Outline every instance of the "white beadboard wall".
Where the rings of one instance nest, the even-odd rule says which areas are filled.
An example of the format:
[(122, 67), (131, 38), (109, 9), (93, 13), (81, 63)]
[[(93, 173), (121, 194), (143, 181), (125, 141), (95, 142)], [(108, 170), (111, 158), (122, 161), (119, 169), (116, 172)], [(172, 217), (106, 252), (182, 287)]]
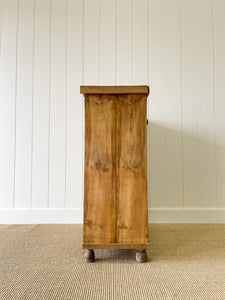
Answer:
[(225, 4), (225, 0), (0, 0), (0, 223), (82, 223), (84, 146), (83, 141), (84, 110), (82, 97), (79, 93), (79, 85), (149, 85), (151, 90), (148, 105), (149, 222), (188, 223), (225, 223)]

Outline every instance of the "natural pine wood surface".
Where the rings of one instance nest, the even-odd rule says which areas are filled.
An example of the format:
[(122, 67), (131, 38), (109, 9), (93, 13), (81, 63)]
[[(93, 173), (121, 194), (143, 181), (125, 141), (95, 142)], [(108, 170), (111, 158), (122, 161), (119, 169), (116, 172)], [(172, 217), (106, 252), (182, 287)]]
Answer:
[(111, 243), (115, 242), (115, 230), (116, 206), (115, 183), (115, 95), (103, 95), (99, 96), (93, 95), (86, 96), (85, 123), (85, 160), (84, 205), (84, 243)]
[[(85, 155), (84, 218), (83, 247), (90, 250), (103, 248), (120, 249), (148, 249), (148, 212), (147, 189), (147, 131), (146, 116), (148, 87), (144, 86), (139, 87), (142, 91), (138, 90), (133, 87), (109, 87), (95, 87), (89, 91), (87, 86), (80, 89), (85, 93)], [(121, 88), (128, 93), (123, 94)]]
[(149, 94), (149, 87), (147, 86), (81, 86), (80, 88), (80, 92), (83, 94), (129, 94), (127, 93), (134, 94)]
[(146, 108), (146, 95), (118, 95), (116, 110), (116, 122), (117, 126), (116, 131), (116, 145), (117, 149), (116, 151), (117, 203), (117, 230), (116, 234), (118, 243), (148, 243), (148, 211), (147, 188), (147, 141)]
[(82, 247), (85, 249), (147, 249), (149, 248), (149, 244), (147, 243), (143, 244), (145, 243), (83, 243)]

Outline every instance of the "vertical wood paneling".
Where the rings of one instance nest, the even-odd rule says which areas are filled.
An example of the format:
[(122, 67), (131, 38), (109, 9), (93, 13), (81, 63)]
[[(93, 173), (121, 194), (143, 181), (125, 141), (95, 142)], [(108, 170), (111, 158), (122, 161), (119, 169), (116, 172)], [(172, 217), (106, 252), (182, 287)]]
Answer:
[(224, 116), (225, 108), (225, 102), (224, 98), (225, 92), (225, 37), (224, 33), (225, 7), (225, 2), (222, 0), (214, 0), (213, 3), (214, 25), (215, 53), (215, 112), (216, 134), (216, 143), (217, 177), (217, 189), (218, 193), (217, 206), (219, 208), (225, 208), (225, 183), (224, 185), (225, 177), (225, 120)]
[(8, 0), (4, 2), (2, 14), (1, 43), (0, 81), (0, 167), (0, 207), (6, 209), (13, 208), (14, 196), (14, 168), (15, 134), (15, 104), (16, 90), (17, 46), (17, 33), (18, 11), (18, 2), (15, 0)]
[(17, 64), (17, 84), (16, 91), (17, 89), (16, 100), (16, 138), (15, 175), (15, 207), (20, 209), (23, 208), (31, 208), (31, 178), (32, 166), (31, 162), (32, 154), (32, 128), (33, 92), (33, 33), (34, 11), (34, 1), (30, 0), (21, 0), (19, 10), (18, 35)]
[(225, 4), (223, 0), (122, 0), (0, 0), (0, 192), (0, 207), (4, 209), (48, 209), (80, 208), (83, 204), (82, 178), (83, 166), (82, 160), (83, 148), (83, 99), (79, 92), (79, 85), (111, 85), (150, 84), (148, 112), (149, 124), (148, 129), (149, 189), (150, 209), (219, 209), (225, 207), (225, 123), (224, 119), (225, 69)]
[(200, 200), (200, 189), (199, 166), (199, 108), (198, 89), (197, 46), (197, 35), (196, 0), (184, 1), (181, 2), (181, 16), (182, 20), (181, 24), (182, 28), (182, 84), (182, 113), (183, 135), (183, 155), (184, 189), (184, 208), (200, 208), (201, 205)]
[(1, 44), (2, 30), (2, 21), (3, 7), (3, 0), (0, 0), (0, 56), (1, 54)]
[(84, 85), (98, 85), (100, 80), (99, 57), (99, 36), (100, 31), (99, 14), (99, 0), (84, 0)]
[(164, 0), (155, 1), (151, 0), (149, 9), (149, 41), (150, 45), (149, 54), (149, 82), (151, 87), (149, 101), (149, 116), (150, 122), (149, 127), (150, 134), (149, 138), (150, 142), (150, 171), (150, 207), (159, 208), (166, 207), (166, 164), (165, 157), (166, 159), (165, 146), (165, 101), (165, 79), (164, 75), (165, 69), (165, 57), (164, 53), (165, 41), (164, 6)]
[(66, 208), (82, 207), (82, 167), (83, 169), (82, 160), (82, 116), (83, 98), (80, 94), (80, 86), (82, 82), (83, 60), (83, 0), (72, 1), (74, 0), (68, 0), (68, 10), (67, 33), (67, 111), (66, 109), (67, 117), (67, 126), (66, 149)]
[[(150, 85), (151, 90), (151, 83), (149, 83), (149, 26), (148, 28), (149, 22), (149, 0), (133, 0), (133, 5), (132, 9), (133, 13), (132, 34), (132, 43), (133, 55), (132, 59), (133, 69), (133, 84), (136, 85), (143, 84)], [(149, 187), (150, 181), (149, 182), (150, 175), (149, 161), (150, 156), (149, 145), (150, 140), (149, 137), (149, 126), (147, 126), (147, 152), (148, 174), (148, 195), (150, 195), (150, 185)], [(148, 112), (146, 116), (148, 118)], [(147, 103), (149, 101), (147, 98)]]
[(133, 85), (139, 85), (148, 84), (148, 26), (148, 0), (133, 0), (133, 9), (132, 7), (133, 15), (132, 34), (133, 64)]
[(180, 22), (180, 0), (172, 0), (170, 1), (165, 1), (165, 116), (166, 138), (166, 179), (167, 201), (166, 206), (170, 208), (183, 208), (183, 184), (182, 161), (182, 147), (181, 102), (181, 53)]
[(132, 51), (132, 12), (133, 10), (132, 5), (133, 1), (127, 0), (122, 1), (117, 1), (117, 7), (116, 5), (117, 11), (116, 10), (117, 19), (116, 30), (117, 30), (116, 34), (117, 38), (116, 47), (117, 58), (116, 73), (116, 83), (119, 85), (129, 85), (133, 84), (133, 78), (132, 63), (133, 65), (132, 58), (133, 60)]
[(99, 18), (100, 22), (100, 41), (99, 39), (100, 47), (100, 85), (115, 85), (115, 67), (116, 69), (115, 61), (116, 57), (115, 40), (116, 37), (115, 32), (115, 8), (116, 10), (115, 0), (100, 0), (100, 14)]
[[(99, 7), (100, 1), (98, 0), (83, 0), (84, 5), (83, 10), (84, 8), (83, 15), (83, 76), (82, 85), (100, 85), (100, 18), (99, 20), (100, 14), (100, 5)], [(84, 138), (83, 140), (83, 166), (84, 164)], [(84, 112), (83, 108), (83, 129), (84, 127), (84, 118), (85, 120)], [(83, 170), (81, 175), (84, 176), (84, 165)], [(84, 191), (82, 189), (83, 195), (84, 199)], [(84, 188), (84, 181), (82, 181), (83, 185)]]
[(217, 195), (216, 190), (216, 173), (214, 136), (215, 128), (215, 122), (214, 107), (215, 103), (214, 92), (214, 62), (213, 39), (212, 0), (199, 0), (197, 3), (197, 14), (198, 26), (197, 31), (198, 41), (197, 45), (198, 47), (198, 91), (199, 113), (198, 117), (199, 119), (199, 151), (200, 183), (200, 196), (201, 206), (205, 208), (215, 208)]
[(66, 124), (66, 103), (67, 99), (66, 86), (66, 63), (67, 59), (66, 56), (67, 38), (66, 40), (67, 19), (66, 15), (67, 9), (67, 2), (59, 0), (52, 1), (51, 22), (51, 41), (50, 64), (50, 140), (49, 163), (49, 208), (65, 208), (65, 158), (66, 153), (65, 149), (66, 137), (66, 132), (65, 128)]
[(49, 85), (50, 41), (50, 0), (39, 0), (35, 2), (35, 12), (34, 35), (34, 77), (33, 100), (33, 140), (32, 175), (32, 209), (47, 208), (48, 206), (48, 168), (49, 136)]

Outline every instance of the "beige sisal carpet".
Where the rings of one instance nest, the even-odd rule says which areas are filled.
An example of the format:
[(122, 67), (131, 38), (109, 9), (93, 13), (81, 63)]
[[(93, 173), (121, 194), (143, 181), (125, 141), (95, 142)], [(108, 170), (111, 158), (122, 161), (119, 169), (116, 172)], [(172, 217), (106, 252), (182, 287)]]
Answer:
[(225, 225), (165, 225), (155, 224), (150, 226), (150, 238), (151, 246), (148, 252), (149, 262), (144, 264), (138, 264), (135, 260), (135, 252), (131, 250), (96, 250), (96, 262), (91, 264), (84, 264), (84, 252), (81, 248), (82, 238), (82, 225), (0, 225), (0, 300), (21, 299), (137, 299), (151, 300), (158, 299), (188, 299), (192, 300), (201, 299), (207, 300), (220, 299), (225, 300)]

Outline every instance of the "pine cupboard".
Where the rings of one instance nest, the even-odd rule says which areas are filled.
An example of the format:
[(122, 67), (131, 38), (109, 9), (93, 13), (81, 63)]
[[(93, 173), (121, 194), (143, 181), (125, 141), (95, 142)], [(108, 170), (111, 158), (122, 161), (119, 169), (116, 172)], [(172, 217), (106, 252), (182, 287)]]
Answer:
[(85, 155), (84, 178), (84, 208), (83, 231), (83, 248), (86, 249), (85, 258), (87, 262), (95, 261), (94, 249), (137, 249), (136, 258), (137, 262), (145, 262), (147, 258), (145, 251), (149, 246), (148, 237), (148, 210), (147, 187), (147, 122), (146, 115), (149, 86), (81, 86), (80, 91), (84, 96), (85, 106)]

